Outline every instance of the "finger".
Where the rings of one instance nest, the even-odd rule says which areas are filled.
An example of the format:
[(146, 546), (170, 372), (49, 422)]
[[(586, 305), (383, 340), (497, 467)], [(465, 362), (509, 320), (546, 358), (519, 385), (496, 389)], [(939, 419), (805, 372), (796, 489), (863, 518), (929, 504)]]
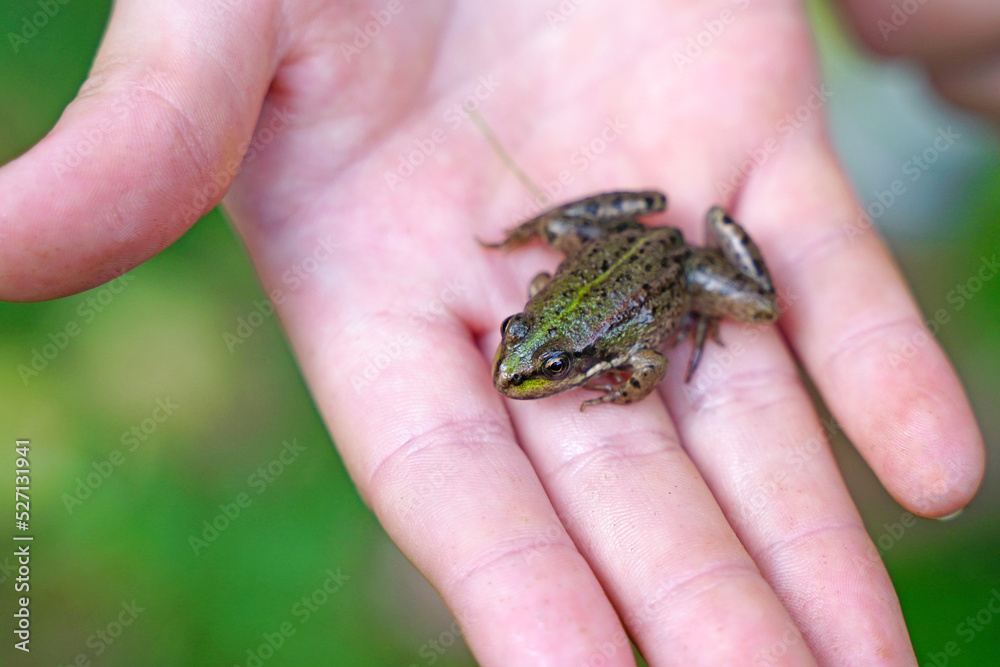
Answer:
[(889, 55), (912, 55), (929, 60), (955, 59), (982, 50), (994, 48), (997, 32), (1000, 27), (1000, 4), (990, 0), (958, 0), (948, 3), (890, 0), (841, 0), (848, 16), (858, 33), (869, 47), (878, 52)]
[(185, 0), (152, 3), (135, 0), (117, 1), (114, 12), (89, 78), (52, 131), (28, 152), (0, 170), (0, 299), (31, 300), (50, 298), (82, 290), (120, 275), (166, 247), (221, 198), (239, 165), (252, 133), (273, 66), (274, 16), (269, 2), (222, 4), (207, 12), (203, 3)]
[(813, 147), (820, 140), (806, 127), (790, 139), (746, 184), (743, 207), (758, 214), (749, 224), (764, 248), (780, 294), (783, 289), (787, 307), (779, 322), (836, 419), (891, 494), (906, 507), (925, 516), (942, 516), (963, 507), (976, 491), (983, 475), (984, 459), (982, 441), (963, 390), (945, 356), (924, 323), (886, 250), (857, 206), (829, 154)]
[(953, 102), (971, 110), (991, 115), (1000, 120), (1000, 50), (994, 50), (961, 63), (943, 63), (930, 68), (932, 82), (941, 94)]
[[(511, 402), (510, 409), (525, 447), (567, 529), (608, 592), (648, 664), (718, 665), (745, 664), (770, 652), (795, 625), (736, 538), (699, 473), (680, 445), (661, 402), (652, 397), (631, 406), (605, 405), (579, 412), (579, 404), (587, 392), (579, 391), (538, 401)], [(780, 664), (814, 664), (804, 641), (785, 645)]]
[[(345, 302), (332, 293), (312, 294), (304, 287), (281, 305), (283, 321), (307, 373), (312, 391), (357, 487), (393, 540), (433, 584), (454, 613), (473, 652), (482, 665), (589, 664), (607, 643), (619, 648), (601, 664), (634, 666), (624, 631), (592, 572), (562, 528), (531, 466), (513, 440), (510, 424), (490, 383), (486, 363), (465, 328), (444, 315), (430, 324), (416, 316), (422, 305), (406, 306), (397, 300), (389, 313), (353, 311), (345, 325), (322, 319), (323, 303)], [(340, 284), (336, 293), (358, 294), (362, 291)], [(265, 261), (262, 273), (278, 278)]]
[[(821, 664), (898, 664), (913, 657), (898, 601), (886, 572), (845, 487), (810, 400), (775, 329), (749, 324), (723, 323), (724, 347), (710, 345), (698, 370), (689, 383), (683, 383), (678, 365), (663, 386), (683, 441), (740, 540), (793, 618), (777, 642), (762, 649), (759, 664), (769, 664), (793, 645), (806, 643)], [(767, 213), (752, 209), (754, 203), (744, 199), (736, 217), (751, 223)]]

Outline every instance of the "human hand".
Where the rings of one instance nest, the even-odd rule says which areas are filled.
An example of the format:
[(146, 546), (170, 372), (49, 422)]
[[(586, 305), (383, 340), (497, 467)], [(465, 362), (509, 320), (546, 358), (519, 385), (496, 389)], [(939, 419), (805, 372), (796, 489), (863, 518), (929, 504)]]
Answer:
[(1000, 5), (992, 0), (965, 0), (948, 3), (929, 3), (924, 0), (841, 0), (848, 17), (863, 41), (874, 51), (882, 55), (914, 57), (926, 68), (935, 87), (946, 97), (957, 104), (989, 115), (1000, 121), (1000, 52), (996, 43), (1000, 32)]
[[(560, 199), (616, 188), (664, 187), (672, 201), (667, 221), (698, 242), (701, 217), (712, 202), (727, 205), (761, 246), (786, 305), (780, 329), (845, 430), (898, 501), (923, 516), (946, 515), (968, 502), (982, 474), (982, 446), (962, 392), (877, 237), (856, 221), (856, 205), (824, 141), (821, 125), (822, 89), (815, 80), (808, 37), (798, 3), (647, 3), (624, 13), (604, 5), (513, 5), (372, 4), (348, 9), (315, 1), (221, 5), (210, 15), (201, 2), (119, 3), (91, 80), (48, 138), (0, 172), (1, 297), (48, 298), (97, 284), (157, 252), (219, 199), (256, 126), (255, 140), (225, 202), (281, 315), (314, 395), (359, 490), (393, 538), (446, 598), (481, 664), (633, 664), (618, 615), (651, 664), (810, 664), (913, 664), (896, 597), (826, 447), (824, 433), (778, 331), (723, 323), (726, 349), (710, 346), (690, 386), (681, 384), (686, 348), (675, 351), (661, 395), (632, 406), (602, 406), (579, 414), (580, 392), (527, 403), (506, 402), (491, 388), (489, 366), (502, 318), (522, 308), (527, 282), (554, 257), (540, 248), (506, 255), (481, 249), (474, 238), (497, 239), (529, 202), (454, 104), (478, 92), (484, 114), (524, 167), (545, 185), (568, 173)], [(113, 118), (85, 163), (54, 171), (69, 148)], [(373, 20), (376, 43), (344, 49)], [(898, 346), (919, 336), (929, 341), (899, 360)]]

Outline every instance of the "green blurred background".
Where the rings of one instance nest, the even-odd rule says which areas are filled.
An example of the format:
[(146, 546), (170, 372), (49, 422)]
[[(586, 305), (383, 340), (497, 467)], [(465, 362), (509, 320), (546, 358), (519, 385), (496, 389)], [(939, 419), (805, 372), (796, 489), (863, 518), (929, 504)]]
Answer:
[[(330, 442), (274, 318), (267, 316), (249, 339), (230, 353), (222, 338), (264, 298), (237, 239), (221, 215), (213, 211), (168, 250), (133, 271), (118, 285), (42, 304), (0, 304), (0, 443), (0, 497), (11, 499), (15, 437), (32, 438), (32, 654), (27, 658), (12, 649), (12, 521), (0, 521), (0, 664), (189, 665), (474, 665), (451, 626), (451, 619), (435, 594), (391, 544), (358, 497)], [(824, 6), (812, 3), (824, 69), (834, 95), (830, 103), (831, 133), (863, 202), (870, 206), (899, 177), (905, 161), (931, 147), (939, 131), (950, 127), (959, 137), (878, 220), (927, 314), (945, 308), (950, 319), (938, 332), (971, 397), (990, 452), (990, 468), (979, 496), (961, 516), (948, 522), (914, 520), (889, 498), (847, 442), (833, 442), (844, 472), (897, 588), (921, 665), (994, 665), (1000, 652), (1000, 620), (987, 606), (1000, 604), (1000, 519), (994, 449), (1000, 432), (1000, 280), (988, 281), (958, 310), (946, 295), (975, 274), (983, 258), (1000, 253), (1000, 154), (993, 134), (934, 100), (918, 75), (903, 65), (874, 65), (857, 52)], [(0, 164), (22, 153), (49, 130), (83, 81), (107, 18), (110, 2), (69, 2), (16, 54), (5, 36), (39, 8), (36, 2), (4, 1), (0, 11)], [(26, 380), (17, 369), (51, 343), (46, 369)], [(68, 325), (80, 328), (68, 342), (59, 335)], [(953, 641), (958, 655), (943, 655)], [(282, 627), (295, 632), (279, 640)]]

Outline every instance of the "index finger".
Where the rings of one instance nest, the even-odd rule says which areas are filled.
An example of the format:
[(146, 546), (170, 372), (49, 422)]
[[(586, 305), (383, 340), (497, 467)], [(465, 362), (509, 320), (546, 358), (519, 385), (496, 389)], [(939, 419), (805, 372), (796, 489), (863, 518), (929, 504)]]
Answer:
[[(469, 645), (482, 665), (587, 664), (598, 658), (603, 665), (634, 666), (628, 639), (600, 584), (560, 523), (530, 463), (518, 447), (501, 400), (489, 381), (490, 373), (470, 331), (447, 313), (416, 333), (411, 315), (419, 310), (419, 303), (384, 305), (376, 299), (359, 299), (351, 286), (333, 280), (329, 286), (297, 290), (280, 306), (282, 318), (317, 402), (355, 484), (392, 539), (436, 588), (456, 617)], [(335, 316), (328, 304), (342, 302), (344, 292), (370, 307), (345, 319), (343, 309)], [(264, 279), (278, 280), (267, 259), (277, 251), (261, 246), (257, 255), (266, 259), (258, 266)], [(385, 286), (385, 294), (395, 293), (399, 284)], [(395, 341), (391, 357), (384, 351)]]

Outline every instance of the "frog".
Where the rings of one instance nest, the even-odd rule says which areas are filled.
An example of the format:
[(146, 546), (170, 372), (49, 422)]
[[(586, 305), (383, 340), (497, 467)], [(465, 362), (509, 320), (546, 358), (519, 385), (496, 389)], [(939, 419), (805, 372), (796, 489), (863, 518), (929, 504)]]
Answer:
[(704, 219), (706, 246), (691, 245), (676, 227), (647, 225), (640, 219), (666, 210), (667, 196), (658, 190), (604, 192), (550, 208), (508, 231), (501, 242), (482, 244), (490, 248), (508, 250), (539, 240), (565, 255), (553, 274), (541, 272), (530, 283), (527, 302), (522, 311), (504, 318), (500, 327), (501, 340), (493, 360), (492, 380), (500, 394), (513, 399), (538, 399), (581, 387), (601, 393), (581, 403), (580, 410), (605, 403), (629, 404), (647, 397), (664, 377), (669, 362), (659, 349), (664, 342), (680, 343), (690, 332), (694, 343), (683, 381), (691, 381), (709, 337), (722, 346), (718, 328), (721, 317), (762, 325), (777, 320), (779, 309), (772, 279), (760, 251), (745, 229), (720, 206), (711, 206)]

